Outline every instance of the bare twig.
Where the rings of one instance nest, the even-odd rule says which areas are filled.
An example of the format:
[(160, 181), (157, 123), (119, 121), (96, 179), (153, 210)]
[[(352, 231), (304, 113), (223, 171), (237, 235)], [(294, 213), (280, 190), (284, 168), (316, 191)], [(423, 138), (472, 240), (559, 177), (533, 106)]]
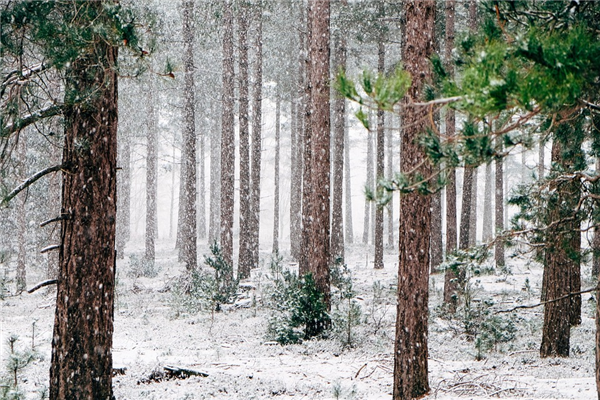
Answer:
[(62, 246), (58, 245), (51, 245), (44, 248), (39, 252), (42, 254), (43, 254), (50, 251), (57, 249), (58, 249)]
[(68, 219), (68, 214), (63, 214), (59, 216), (40, 223), (40, 227), (43, 227), (51, 223), (58, 222), (62, 220)]
[(577, 292), (572, 292), (558, 298), (541, 302), (536, 304), (528, 305), (522, 305), (516, 306), (510, 309), (496, 311), (495, 314), (508, 313), (514, 311), (518, 309), (529, 309), (560, 301), (577, 295), (588, 293), (598, 290), (598, 286), (590, 288)]
[(27, 291), (30, 294), (34, 292), (43, 287), (55, 284), (59, 281), (56, 279), (50, 279), (41, 282), (37, 284), (33, 287)]
[(24, 181), (18, 186), (14, 189), (0, 201), (0, 206), (6, 206), (10, 200), (12, 200), (15, 196), (38, 180), (39, 179), (48, 174), (62, 170), (64, 166), (62, 164), (49, 167), (36, 173), (28, 178)]

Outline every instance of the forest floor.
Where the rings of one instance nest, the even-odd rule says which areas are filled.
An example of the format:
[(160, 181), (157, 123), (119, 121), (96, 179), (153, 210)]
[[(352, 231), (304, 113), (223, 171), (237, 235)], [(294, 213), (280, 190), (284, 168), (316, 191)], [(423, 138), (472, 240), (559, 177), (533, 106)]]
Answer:
[[(130, 271), (136, 260), (129, 257), (119, 261), (113, 355), (115, 368), (124, 368), (125, 373), (114, 377), (115, 396), (118, 400), (135, 399), (391, 399), (392, 385), (397, 255), (390, 250), (385, 257), (385, 270), (374, 270), (365, 246), (350, 247), (346, 258), (357, 294), (354, 300), (361, 306), (361, 324), (352, 328), (353, 347), (344, 346), (345, 333), (332, 333), (329, 338), (284, 346), (277, 344), (267, 337), (268, 321), (275, 311), (264, 306), (270, 283), (268, 256), (262, 267), (253, 271), (251, 283), (254, 288), (239, 305), (219, 313), (189, 313), (171, 287), (183, 270), (170, 243), (161, 243), (157, 252), (158, 275), (152, 278), (140, 277)], [(596, 395), (594, 372), (594, 299), (589, 293), (583, 296), (583, 323), (571, 331), (571, 357), (540, 359), (539, 354), (543, 308), (522, 309), (512, 313), (495, 313), (518, 305), (538, 303), (542, 272), (539, 265), (521, 258), (512, 258), (505, 272), (481, 274), (470, 279), (471, 307), (450, 318), (440, 310), (443, 274), (431, 275), (430, 282), (429, 380), (432, 392), (425, 399), (593, 399)], [(19, 373), (19, 385), (28, 398), (40, 398), (39, 391), (47, 388), (55, 298), (55, 289), (41, 289), (32, 294), (8, 296), (1, 302), (1, 367), (4, 372), (8, 350), (6, 343), (9, 334), (19, 334), (18, 349), (34, 346), (40, 357)], [(205, 372), (208, 377), (192, 376), (185, 379), (157, 379), (168, 365)], [(33, 268), (28, 273), (29, 287), (43, 279), (44, 271)], [(284, 259), (283, 268), (295, 268)], [(130, 253), (141, 254), (141, 249), (131, 248)], [(581, 287), (586, 288), (592, 285), (587, 279)], [(589, 271), (584, 269), (583, 275), (589, 278)]]

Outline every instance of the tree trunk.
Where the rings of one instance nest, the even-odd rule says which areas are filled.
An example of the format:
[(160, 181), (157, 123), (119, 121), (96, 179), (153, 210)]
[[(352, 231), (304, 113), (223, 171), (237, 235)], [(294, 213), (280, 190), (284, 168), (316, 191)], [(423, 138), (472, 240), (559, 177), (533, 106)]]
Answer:
[(199, 135), (198, 139), (199, 143), (199, 152), (198, 161), (199, 167), (198, 192), (197, 196), (198, 204), (198, 208), (197, 212), (198, 216), (198, 223), (197, 228), (198, 238), (202, 240), (206, 239), (206, 196), (205, 173), (205, 150), (206, 126), (202, 124), (202, 130)]
[(280, 131), (281, 97), (278, 91), (276, 98), (275, 127), (275, 145), (274, 178), (274, 207), (273, 230), (273, 239), (272, 254), (279, 254), (279, 226), (280, 220), (279, 216), (280, 210), (279, 198), (280, 184)]
[(220, 148), (221, 150), (221, 134), (219, 127), (216, 107), (211, 107), (211, 114), (213, 117), (213, 125), (211, 126), (210, 141), (210, 208), (209, 231), (209, 243), (220, 242), (220, 205), (221, 183), (220, 179), (221, 171)]
[[(429, 392), (428, 375), (428, 346), (427, 341), (428, 321), (429, 243), (430, 237), (431, 199), (415, 193), (401, 195), (400, 212), (398, 294), (394, 362), (394, 379), (393, 398), (399, 400), (418, 398)], [(407, 97), (414, 101), (420, 101), (423, 86), (430, 77), (429, 58), (433, 51), (435, 11), (435, 0), (411, 0), (404, 3), (405, 15), (405, 40), (402, 46), (402, 59), (412, 77), (412, 82)], [(431, 168), (421, 147), (415, 143), (415, 138), (425, 130), (427, 108), (407, 107), (403, 117), (401, 157), (401, 171), (410, 171), (422, 163), (418, 170), (425, 178), (431, 175)]]
[(464, 166), (463, 186), (461, 216), (460, 225), (459, 248), (462, 249), (468, 249), (470, 244), (469, 242), (470, 236), (469, 232), (471, 227), (470, 219), (471, 219), (472, 192), (473, 186), (473, 168), (468, 166)]
[[(333, 158), (333, 193), (332, 216), (331, 239), (331, 253), (334, 260), (339, 257), (344, 260), (344, 232), (343, 209), (344, 160), (344, 143), (346, 110), (345, 109), (345, 100), (343, 97), (334, 95), (334, 101)], [(336, 40), (335, 57), (336, 66), (335, 71), (346, 70), (346, 48), (347, 46), (346, 39), (341, 32), (340, 37)]]
[(131, 139), (127, 133), (123, 133), (121, 139), (119, 158), (118, 193), (118, 213), (116, 237), (117, 258), (124, 259), (125, 247), (130, 237), (130, 225), (131, 173)]
[(221, 247), (224, 259), (229, 265), (233, 265), (233, 232), (234, 210), (234, 191), (235, 152), (234, 129), (234, 67), (233, 62), (234, 58), (233, 41), (233, 26), (232, 5), (230, 0), (224, 0), (223, 33), (222, 107), (221, 138), (221, 181), (220, 234)]
[(197, 235), (196, 228), (197, 224), (196, 213), (196, 154), (195, 109), (194, 54), (193, 1), (185, 0), (183, 7), (183, 24), (184, 56), (183, 60), (184, 68), (184, 105), (183, 112), (184, 124), (182, 142), (182, 170), (186, 170), (182, 174), (184, 178), (183, 191), (180, 195), (184, 200), (183, 204), (184, 208), (181, 230), (182, 235), (181, 242), (182, 260), (189, 271), (197, 269)]
[(314, 167), (312, 164), (312, 144), (311, 139), (312, 135), (311, 114), (313, 112), (312, 101), (312, 83), (310, 80), (311, 69), (310, 60), (310, 47), (311, 43), (312, 15), (313, 2), (309, 0), (307, 15), (307, 34), (300, 54), (305, 54), (306, 60), (304, 70), (304, 94), (302, 98), (303, 126), (302, 132), (303, 136), (302, 141), (303, 145), (301, 158), (303, 163), (302, 178), (302, 228), (301, 232), (302, 238), (299, 265), (299, 274), (302, 276), (310, 272), (309, 248), (311, 239), (309, 235), (312, 231), (311, 223), (312, 213), (311, 209), (312, 205), (312, 191), (311, 172)]
[(240, 159), (239, 170), (239, 195), (241, 200), (239, 204), (239, 230), (238, 276), (242, 279), (249, 277), (252, 264), (251, 237), (251, 215), (252, 211), (250, 193), (250, 153), (249, 110), (249, 83), (248, 44), (248, 21), (249, 13), (245, 4), (241, 3), (237, 6), (238, 44), (238, 81), (239, 103), (238, 111), (239, 127), (239, 155)]
[(479, 171), (478, 167), (473, 169), (472, 186), (473, 184), (471, 195), (470, 213), (469, 220), (469, 247), (472, 247), (476, 245), (477, 229), (477, 219), (478, 215), (477, 211), (478, 195), (478, 179)]
[(254, 60), (254, 78), (252, 106), (253, 113), (252, 126), (252, 139), (251, 189), (251, 211), (250, 215), (251, 221), (251, 241), (250, 245), (252, 266), (259, 266), (260, 229), (261, 193), (261, 165), (262, 143), (262, 94), (263, 74), (262, 69), (263, 65), (262, 42), (263, 29), (262, 26), (262, 4), (260, 1), (255, 5), (254, 18), (257, 25), (254, 46), (256, 52)]
[(155, 261), (155, 242), (157, 234), (157, 182), (158, 160), (158, 140), (156, 118), (154, 106), (154, 91), (155, 85), (149, 83), (147, 98), (148, 115), (147, 116), (147, 135), (146, 180), (146, 195), (145, 236), (145, 251), (144, 260), (153, 265)]
[[(394, 159), (394, 145), (392, 141), (394, 128), (392, 123), (389, 123), (388, 126), (386, 141), (388, 149), (387, 156), (387, 172), (386, 174), (388, 179), (393, 179), (394, 169), (393, 165)], [(394, 198), (392, 192), (392, 197), (390, 201), (387, 206), (388, 236), (388, 246), (393, 249), (395, 245), (394, 230)]]
[[(456, 203), (457, 199), (456, 188), (456, 172), (454, 168), (450, 168), (448, 172), (448, 182), (446, 186), (446, 258), (456, 250), (457, 242), (457, 208)], [(445, 4), (446, 27), (445, 38), (445, 65), (450, 77), (454, 74), (454, 64), (452, 58), (452, 50), (454, 46), (455, 26), (455, 0), (448, 0)], [(444, 304), (450, 313), (455, 313), (458, 301), (458, 275), (454, 269), (446, 269), (444, 279)], [(445, 132), (447, 139), (455, 135), (455, 112), (451, 108), (447, 108), (445, 118)]]
[[(568, 295), (571, 291), (573, 264), (572, 246), (579, 231), (573, 232), (574, 222), (560, 222), (564, 217), (571, 217), (572, 210), (579, 197), (578, 189), (570, 182), (552, 183), (551, 190), (556, 193), (549, 201), (547, 206), (548, 218), (547, 243), (544, 250), (544, 272), (542, 292), (544, 301), (550, 301)], [(571, 297), (548, 303), (544, 305), (544, 319), (540, 357), (564, 356), (569, 356), (570, 344), (570, 331), (572, 316)], [(554, 140), (552, 146), (552, 164), (561, 164), (569, 171), (566, 161), (563, 157), (560, 140)]]
[[(600, 226), (598, 226), (600, 221), (596, 220), (593, 220), (594, 225), (594, 234), (591, 246), (593, 252), (592, 255), (592, 264), (591, 279), (598, 279), (600, 272)], [(600, 156), (596, 160), (596, 169), (597, 173), (600, 173)]]
[[(309, 0), (309, 55), (308, 70), (309, 74), (311, 107), (310, 115), (311, 121), (310, 126), (311, 130), (310, 141), (304, 143), (311, 146), (311, 176), (310, 216), (311, 222), (307, 229), (309, 241), (309, 246), (307, 247), (309, 272), (313, 275), (317, 289), (321, 292), (328, 310), (330, 309), (330, 281), (329, 272), (330, 250), (330, 93), (329, 83), (330, 79), (330, 5), (328, 0)], [(317, 332), (321, 330), (326, 326), (315, 326)]]
[[(26, 273), (27, 251), (26, 245), (27, 243), (27, 217), (26, 202), (27, 198), (26, 193), (22, 193), (17, 200), (16, 214), (17, 230), (17, 244), (18, 250), (17, 255), (16, 278), (16, 293), (19, 294), (26, 289)], [(28, 164), (27, 159), (27, 132), (24, 134), (20, 135), (17, 149), (18, 157), (18, 166), (19, 180), (24, 181), (27, 177), (27, 168)]]
[(493, 234), (492, 209), (492, 167), (491, 162), (488, 162), (485, 167), (485, 180), (484, 197), (483, 216), (483, 220), (482, 241), (486, 243), (490, 242), (493, 238)]
[[(96, 95), (83, 104), (65, 102), (65, 144), (62, 163), (68, 167), (68, 172), (63, 173), (62, 212), (70, 217), (61, 221), (62, 244), (59, 253), (60, 269), (57, 287), (56, 308), (50, 372), (50, 399), (112, 399), (112, 356), (111, 352), (113, 333), (115, 266), (116, 174), (118, 97), (116, 68), (117, 48), (111, 47), (102, 39), (95, 37), (93, 43), (93, 52), (86, 53), (71, 63), (66, 73), (65, 93), (93, 91)], [(105, 2), (90, 2), (86, 7), (94, 7), (101, 16)]]
[[(384, 140), (385, 136), (385, 121), (384, 110), (378, 110), (377, 115), (376, 155), (376, 179), (374, 185), (376, 193), (380, 191), (377, 188), (379, 180), (384, 178), (384, 168), (385, 146)], [(383, 207), (379, 207), (375, 204), (372, 205), (375, 209), (374, 248), (375, 246), (374, 265), (375, 269), (384, 269), (383, 256), (383, 233), (384, 228), (383, 219)], [(385, 46), (383, 41), (383, 37), (380, 36), (378, 44), (378, 74), (385, 74)]]
[(538, 176), (538, 180), (540, 181), (544, 179), (545, 171), (545, 143), (544, 141), (540, 141), (539, 146), (539, 151)]
[(290, 150), (291, 168), (290, 191), (290, 251), (292, 259), (299, 261), (300, 257), (301, 231), (301, 188), (302, 166), (301, 158), (297, 156), (302, 152), (298, 150), (301, 146), (300, 140), (301, 140), (300, 130), (301, 123), (299, 122), (300, 116), (297, 110), (300, 106), (297, 103), (296, 94), (294, 90), (291, 97), (290, 106), (291, 122), (290, 137), (291, 143)]
[(174, 222), (175, 198), (175, 186), (176, 182), (175, 178), (176, 174), (175, 173), (177, 168), (176, 157), (176, 134), (174, 130), (173, 137), (172, 149), (171, 162), (171, 182), (170, 199), (169, 236), (170, 240), (173, 236), (173, 233), (176, 228)]
[[(498, 158), (495, 162), (495, 197), (494, 201), (495, 205), (495, 226), (496, 238), (504, 231), (504, 184), (503, 159)], [(505, 265), (504, 242), (498, 239), (495, 243), (495, 256), (494, 254), (495, 264), (497, 269), (503, 269)]]
[[(367, 173), (366, 180), (366, 186), (370, 191), (374, 192), (373, 182), (374, 164), (373, 136), (369, 131), (366, 136), (367, 142), (367, 162), (366, 169)], [(364, 217), (363, 228), (363, 244), (369, 244), (370, 228), (372, 227), (371, 220), (373, 202), (372, 202), (367, 198), (365, 197)]]
[(354, 240), (352, 209), (351, 178), (349, 155), (350, 151), (350, 143), (348, 127), (346, 122), (347, 116), (345, 116), (344, 141), (344, 165), (345, 195), (345, 243), (352, 244)]

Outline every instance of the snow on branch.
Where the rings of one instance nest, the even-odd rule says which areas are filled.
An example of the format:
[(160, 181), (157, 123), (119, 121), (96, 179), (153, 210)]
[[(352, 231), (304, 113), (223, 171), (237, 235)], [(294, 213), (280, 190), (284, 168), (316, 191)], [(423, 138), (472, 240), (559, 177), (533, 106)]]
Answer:
[(22, 191), (31, 185), (44, 176), (49, 174), (55, 172), (62, 170), (64, 166), (60, 164), (42, 170), (29, 177), (18, 186), (14, 189), (0, 201), (0, 206), (5, 206), (17, 195)]

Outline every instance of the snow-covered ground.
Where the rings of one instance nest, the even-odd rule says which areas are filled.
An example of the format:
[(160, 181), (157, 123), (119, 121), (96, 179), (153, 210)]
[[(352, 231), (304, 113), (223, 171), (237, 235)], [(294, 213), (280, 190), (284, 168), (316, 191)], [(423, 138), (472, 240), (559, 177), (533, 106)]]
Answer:
[[(134, 278), (127, 272), (130, 267), (128, 258), (119, 262), (117, 307), (115, 311), (114, 366), (126, 368), (125, 374), (114, 376), (114, 386), (117, 399), (371, 399), (391, 399), (392, 383), (397, 255), (389, 250), (384, 270), (373, 270), (369, 248), (362, 246), (351, 247), (347, 255), (347, 263), (352, 272), (357, 298), (362, 307), (363, 323), (354, 329), (358, 340), (353, 348), (344, 348), (335, 335), (326, 340), (315, 340), (296, 345), (281, 346), (266, 340), (267, 320), (273, 311), (261, 306), (261, 296), (267, 283), (268, 263), (253, 272), (256, 302), (248, 307), (212, 314), (204, 312), (193, 315), (178, 314), (173, 310), (173, 292), (165, 290), (182, 271), (171, 243), (159, 243), (157, 264), (161, 271), (155, 278)], [(484, 354), (484, 359), (476, 361), (475, 341), (462, 334), (461, 316), (452, 321), (439, 311), (444, 275), (431, 276), (430, 305), (429, 365), (431, 392), (427, 399), (591, 399), (595, 398), (593, 302), (590, 295), (583, 296), (583, 324), (572, 329), (571, 358), (540, 359), (538, 351), (541, 338), (542, 308), (520, 310), (514, 314), (501, 314), (505, 318), (511, 318), (517, 328), (516, 338)], [(40, 398), (36, 391), (47, 385), (54, 311), (54, 290), (42, 289), (32, 294), (25, 294), (0, 301), (2, 309), (2, 369), (7, 355), (6, 337), (13, 332), (19, 335), (18, 348), (31, 347), (34, 321), (35, 325), (34, 346), (43, 357), (20, 373), (20, 384), (30, 398)], [(510, 275), (492, 274), (473, 278), (473, 304), (478, 305), (488, 298), (493, 300), (492, 310), (507, 309), (516, 305), (538, 302), (541, 277), (541, 266), (519, 259), (509, 259)], [(209, 377), (148, 381), (153, 371), (161, 371), (166, 364), (207, 372)], [(33, 268), (28, 271), (29, 286), (43, 278), (43, 271)], [(380, 281), (383, 298), (373, 307), (373, 284)], [(142, 252), (134, 248), (130, 252)]]

